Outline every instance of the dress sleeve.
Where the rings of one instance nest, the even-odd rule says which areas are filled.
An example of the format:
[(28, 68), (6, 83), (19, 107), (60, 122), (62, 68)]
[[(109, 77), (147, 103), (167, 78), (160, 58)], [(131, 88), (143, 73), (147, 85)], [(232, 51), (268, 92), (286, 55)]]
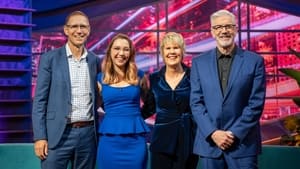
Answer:
[(137, 72), (139, 79), (143, 78), (145, 73), (143, 72), (145, 71), (139, 70), (138, 69), (138, 74)]
[(98, 81), (101, 85), (102, 83), (102, 73), (101, 72), (97, 74), (97, 83)]

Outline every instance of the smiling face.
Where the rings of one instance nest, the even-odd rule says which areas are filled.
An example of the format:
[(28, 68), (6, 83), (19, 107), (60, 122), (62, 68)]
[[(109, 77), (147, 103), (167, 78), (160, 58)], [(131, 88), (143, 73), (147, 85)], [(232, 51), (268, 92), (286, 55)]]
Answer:
[(174, 67), (181, 66), (181, 62), (182, 62), (185, 51), (185, 43), (183, 38), (182, 35), (175, 32), (170, 32), (166, 34), (165, 34), (160, 43), (160, 51), (165, 64), (168, 67)]
[(76, 14), (69, 17), (68, 20), (64, 26), (64, 32), (65, 34), (68, 38), (68, 44), (72, 49), (72, 47), (76, 47), (78, 48), (84, 46), (84, 44), (86, 41), (90, 33), (90, 27), (89, 22), (87, 17), (79, 14)]
[(118, 38), (120, 39), (116, 39), (113, 43), (110, 50), (110, 55), (112, 63), (114, 67), (117, 67), (123, 70), (126, 68), (126, 65), (129, 61), (130, 56), (131, 52), (130, 44), (129, 43), (127, 39), (122, 39)]
[(227, 15), (222, 15), (224, 16), (218, 16), (211, 20), (211, 31), (213, 38), (215, 38), (217, 45), (217, 46), (220, 50), (220, 48), (226, 49), (227, 48), (232, 48), (234, 45), (234, 39), (236, 35), (237, 31), (237, 29), (234, 20), (231, 16)]
[(174, 41), (167, 41), (164, 45), (164, 46), (162, 50), (163, 59), (167, 67), (168, 66), (176, 66), (181, 64), (183, 57), (183, 51), (179, 45)]

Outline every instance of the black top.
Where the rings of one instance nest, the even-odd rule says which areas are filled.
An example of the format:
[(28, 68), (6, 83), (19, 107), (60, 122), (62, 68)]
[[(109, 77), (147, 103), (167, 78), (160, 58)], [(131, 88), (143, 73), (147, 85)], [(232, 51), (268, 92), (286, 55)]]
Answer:
[(231, 66), (234, 56), (236, 52), (236, 45), (230, 55), (225, 55), (220, 52), (217, 47), (217, 59), (219, 75), (219, 78), (222, 89), (223, 95), (225, 94), (227, 86), (227, 84), (229, 77)]

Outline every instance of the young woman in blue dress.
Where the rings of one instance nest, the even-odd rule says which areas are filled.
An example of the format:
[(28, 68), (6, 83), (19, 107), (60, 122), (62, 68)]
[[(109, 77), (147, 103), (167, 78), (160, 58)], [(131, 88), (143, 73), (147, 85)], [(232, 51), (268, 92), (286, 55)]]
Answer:
[(98, 74), (97, 79), (103, 107), (105, 113), (98, 130), (99, 136), (99, 143), (97, 157), (97, 165), (99, 169), (146, 169), (147, 165), (147, 148), (145, 135), (149, 130), (141, 115), (140, 104), (140, 100), (145, 94), (147, 90), (147, 81), (142, 71), (138, 70), (135, 61), (135, 49), (132, 42), (126, 34), (117, 34), (111, 41), (107, 49), (107, 53), (102, 62), (102, 72)]

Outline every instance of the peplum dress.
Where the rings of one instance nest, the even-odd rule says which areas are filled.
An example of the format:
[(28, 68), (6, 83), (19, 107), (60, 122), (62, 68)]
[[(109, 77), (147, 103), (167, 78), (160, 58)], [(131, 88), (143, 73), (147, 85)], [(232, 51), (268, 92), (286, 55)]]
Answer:
[[(98, 169), (146, 169), (147, 165), (147, 154), (148, 154), (145, 135), (149, 130), (141, 115), (140, 104), (140, 85), (131, 85), (123, 87), (115, 87), (102, 83), (102, 73), (99, 73), (97, 79), (102, 86), (102, 91), (103, 107), (105, 114), (100, 124), (98, 132), (99, 134), (99, 142), (97, 156), (97, 163)], [(143, 72), (139, 71), (139, 77), (143, 77)]]

